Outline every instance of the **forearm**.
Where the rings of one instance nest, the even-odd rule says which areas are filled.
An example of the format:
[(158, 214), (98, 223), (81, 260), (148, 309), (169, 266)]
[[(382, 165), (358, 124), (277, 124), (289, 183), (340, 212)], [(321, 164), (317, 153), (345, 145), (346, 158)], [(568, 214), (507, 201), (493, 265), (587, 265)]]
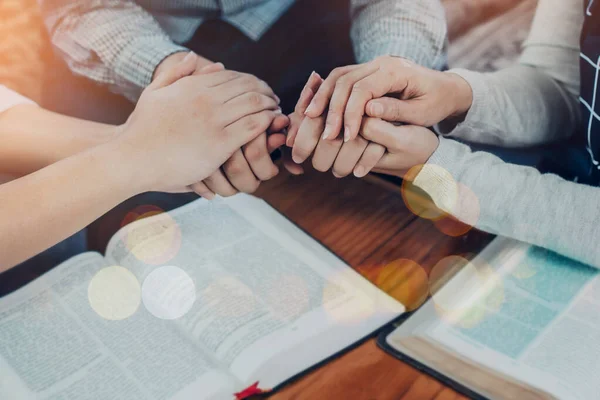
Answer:
[(404, 57), (412, 60), (421, 65), (435, 69), (442, 69), (446, 63), (446, 56), (445, 52), (447, 35), (445, 12), (444, 8), (439, 0), (352, 0), (352, 15), (353, 19), (351, 34), (357, 59), (360, 63), (370, 61), (378, 56), (389, 55)]
[[(541, 174), (537, 169), (505, 163), (493, 155), (483, 152), (471, 152), (469, 147), (452, 140), (442, 138), (438, 149), (427, 163), (440, 166), (451, 174), (455, 181), (463, 184), (475, 193), (480, 210), (476, 227), (482, 230), (508, 237), (546, 248), (590, 265), (600, 268), (600, 251), (597, 244), (600, 234), (600, 189), (567, 181), (553, 174)], [(473, 201), (459, 197), (458, 204), (454, 204), (454, 183), (421, 174), (414, 182), (428, 192), (436, 194), (436, 204), (446, 210), (452, 210), (458, 219), (466, 221), (472, 218)], [(441, 185), (434, 189), (431, 182)]]
[(41, 252), (77, 232), (121, 202), (137, 193), (130, 175), (126, 172), (131, 170), (128, 158), (119, 152), (117, 147), (107, 144), (75, 155), (25, 177), (0, 186), (0, 271), (1, 272)]
[(50, 31), (52, 42), (63, 55), (73, 71), (97, 82), (111, 87), (113, 91), (123, 94), (135, 101), (144, 87), (150, 83), (155, 69), (165, 58), (174, 53), (187, 50), (183, 47), (173, 43), (152, 15), (134, 2), (129, 0), (40, 0), (46, 23)]
[(68, 117), (50, 112), (34, 105), (19, 105), (0, 114), (0, 168), (0, 172), (17, 177), (26, 175), (73, 155), (101, 144), (106, 143), (114, 136), (115, 127)]
[(462, 70), (451, 71), (461, 75), (473, 89), (473, 106), (466, 115), (463, 122), (458, 124), (456, 120), (443, 121), (440, 125), (440, 132), (455, 137), (475, 142), (512, 147), (542, 144), (568, 137), (573, 133), (579, 123), (580, 113), (578, 101), (580, 80), (579, 73), (579, 37), (581, 30), (583, 14), (582, 0), (540, 0), (533, 25), (518, 65), (493, 73), (479, 73)]

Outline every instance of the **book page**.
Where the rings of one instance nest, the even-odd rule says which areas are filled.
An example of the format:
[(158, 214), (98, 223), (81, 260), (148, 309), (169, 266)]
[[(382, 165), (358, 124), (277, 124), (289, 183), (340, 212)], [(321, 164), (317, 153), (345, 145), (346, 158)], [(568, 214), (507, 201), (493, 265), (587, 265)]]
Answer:
[(157, 321), (141, 309), (133, 289), (130, 302), (127, 291), (123, 309), (110, 308), (111, 298), (94, 298), (94, 288), (102, 284), (116, 285), (107, 290), (116, 296), (124, 294), (117, 287), (131, 281), (126, 276), (113, 280), (99, 280), (103, 272), (114, 269), (98, 253), (88, 253), (73, 258), (21, 289), (0, 300), (0, 398), (57, 400), (82, 399), (218, 399), (230, 396), (235, 385), (225, 373), (220, 372), (208, 358), (174, 326)]
[(483, 295), (470, 289), (468, 295), (455, 297), (461, 299), (460, 316), (450, 319), (440, 308), (439, 299), (430, 301), (389, 339), (390, 343), (401, 341), (401, 337), (416, 334), (429, 337), (477, 363), (551, 393), (558, 398), (573, 399), (593, 399), (600, 391), (600, 383), (597, 378), (600, 373), (600, 345), (597, 340), (600, 336), (600, 287), (597, 270), (570, 260), (551, 252), (502, 239), (498, 239), (477, 258), (483, 258), (497, 273), (494, 283)]
[[(194, 301), (190, 309), (176, 319), (178, 326), (200, 346), (246, 386), (260, 380), (261, 388), (271, 388), (376, 330), (403, 312), (403, 306), (378, 290), (344, 263), (262, 201), (251, 196), (239, 195), (232, 198), (212, 201), (200, 200), (172, 212), (136, 222), (115, 235), (107, 250), (107, 257), (116, 263), (131, 266), (141, 281), (166, 268), (183, 271), (194, 283)], [(163, 298), (165, 315), (186, 302), (178, 290), (147, 297), (150, 303), (159, 303), (153, 298)], [(286, 363), (275, 366), (268, 363), (290, 352), (295, 356), (286, 358)], [(155, 249), (171, 249), (174, 236), (176, 251), (168, 250), (164, 257)], [(181, 284), (173, 283), (172, 288), (178, 288)], [(295, 350), (304, 345), (302, 352)]]

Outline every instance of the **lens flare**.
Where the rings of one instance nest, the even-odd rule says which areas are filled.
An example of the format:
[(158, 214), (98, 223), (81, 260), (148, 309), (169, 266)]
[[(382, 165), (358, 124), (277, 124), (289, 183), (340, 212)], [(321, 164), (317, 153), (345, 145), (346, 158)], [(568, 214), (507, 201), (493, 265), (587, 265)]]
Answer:
[(138, 260), (146, 264), (156, 266), (165, 264), (171, 261), (179, 253), (182, 243), (182, 235), (180, 227), (172, 217), (161, 209), (155, 206), (146, 205), (138, 207), (126, 215), (122, 223), (123, 226), (136, 221), (158, 215), (161, 215), (159, 223), (131, 228), (127, 228), (127, 232), (124, 238), (125, 244), (130, 253), (134, 255)]
[[(482, 322), (486, 317), (499, 311), (505, 301), (504, 287), (501, 277), (483, 260), (476, 258), (472, 261), (462, 256), (450, 256), (441, 260), (432, 269), (429, 278), (430, 293), (436, 310), (443, 319), (452, 324), (465, 328), (472, 328)], [(470, 293), (475, 294), (467, 298)]]
[(435, 221), (445, 217), (455, 208), (458, 195), (458, 186), (450, 173), (443, 168), (432, 164), (426, 164), (413, 167), (405, 174), (401, 189), (401, 193), (405, 204), (410, 211), (421, 218)]
[(480, 205), (479, 200), (473, 191), (463, 184), (458, 182), (458, 197), (455, 206), (451, 213), (453, 215), (448, 215), (444, 218), (439, 219), (434, 222), (435, 227), (441, 232), (452, 237), (459, 237), (465, 235), (477, 225), (480, 215)]
[(386, 265), (381, 269), (374, 282), (379, 288), (404, 305), (408, 311), (412, 311), (420, 307), (427, 299), (429, 292), (428, 277), (426, 271), (417, 263), (411, 260), (405, 259), (398, 259)]
[(173, 320), (178, 319), (187, 314), (194, 304), (196, 300), (196, 288), (194, 283), (190, 276), (180, 268), (173, 266), (165, 266), (156, 269), (147, 276), (142, 285), (142, 300), (147, 310), (153, 315), (158, 318), (166, 320)]
[(213, 310), (213, 312), (221, 317), (232, 317), (237, 318), (249, 315), (257, 310), (257, 300), (253, 290), (235, 276), (228, 276), (219, 277), (205, 289), (201, 292), (202, 307), (207, 307)]
[(88, 299), (91, 307), (98, 315), (107, 320), (114, 321), (123, 320), (133, 315), (137, 310), (141, 302), (141, 290), (139, 282), (132, 272), (125, 268), (118, 266), (113, 266), (104, 268), (97, 272), (90, 282), (88, 289)]

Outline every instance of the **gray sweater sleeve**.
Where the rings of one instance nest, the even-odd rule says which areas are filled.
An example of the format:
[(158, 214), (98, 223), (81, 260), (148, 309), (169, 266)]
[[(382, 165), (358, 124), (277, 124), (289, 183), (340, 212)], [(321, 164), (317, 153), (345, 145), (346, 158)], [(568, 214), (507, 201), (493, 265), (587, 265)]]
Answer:
[[(437, 166), (442, 168), (424, 168), (413, 182), (431, 195), (434, 201), (440, 208), (453, 214), (460, 220), (473, 224), (481, 230), (540, 246), (600, 269), (600, 188), (570, 182), (552, 174), (542, 174), (534, 168), (509, 164), (486, 152), (472, 152), (468, 146), (450, 139), (441, 138), (439, 147), (428, 162), (428, 166)], [(456, 189), (457, 183), (461, 183), (472, 191), (476, 200), (469, 196), (463, 196), (460, 190)], [(473, 208), (480, 210), (474, 217)]]
[(519, 64), (494, 73), (480, 73), (459, 69), (449, 71), (464, 77), (473, 90), (473, 105), (462, 122), (444, 121), (438, 125), (437, 130), (444, 135), (474, 142), (509, 147), (519, 147), (536, 145), (551, 142), (571, 136), (578, 125), (580, 117), (580, 110), (578, 102), (580, 80), (579, 67), (579, 39), (583, 22), (583, 0), (540, 0), (529, 37), (525, 43)]
[[(600, 189), (567, 181), (553, 174), (543, 174), (533, 168), (509, 164), (488, 153), (471, 151), (470, 147), (441, 136), (440, 145), (413, 183), (429, 193), (440, 208), (482, 230), (547, 248), (600, 269)], [(509, 146), (517, 146), (545, 142), (571, 134), (577, 126), (578, 113), (577, 97), (579, 93), (578, 50), (578, 39), (581, 30), (583, 9), (582, 0), (540, 0), (534, 27), (519, 65), (497, 73), (481, 74), (465, 71), (457, 71), (473, 86), (474, 102), (465, 121), (450, 131), (451, 136), (487, 143)], [(474, 196), (462, 191), (457, 183), (464, 185)]]

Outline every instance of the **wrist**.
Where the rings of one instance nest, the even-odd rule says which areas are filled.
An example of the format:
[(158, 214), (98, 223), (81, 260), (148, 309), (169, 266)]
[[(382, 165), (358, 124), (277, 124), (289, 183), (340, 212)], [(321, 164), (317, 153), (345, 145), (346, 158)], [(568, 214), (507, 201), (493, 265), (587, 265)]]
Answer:
[(123, 133), (125, 126), (115, 127), (114, 133), (114, 139), (98, 146), (93, 149), (95, 156), (102, 159), (105, 166), (107, 175), (111, 177), (111, 186), (122, 194), (127, 198), (149, 191), (153, 187), (149, 177), (154, 175), (148, 172), (148, 167), (145, 163), (145, 153), (143, 149), (136, 148), (124, 137)]
[(453, 98), (453, 104), (452, 113), (448, 116), (454, 118), (466, 115), (471, 108), (473, 101), (473, 90), (468, 82), (458, 74), (450, 72), (445, 72), (445, 73), (449, 79), (449, 92)]
[[(165, 71), (169, 70), (181, 62), (189, 53), (189, 51), (179, 51), (168, 56), (159, 63), (155, 70), (153, 74), (152, 81), (156, 80), (156, 77), (160, 75)], [(212, 64), (212, 61), (200, 56), (197, 56), (197, 70), (207, 65)]]

